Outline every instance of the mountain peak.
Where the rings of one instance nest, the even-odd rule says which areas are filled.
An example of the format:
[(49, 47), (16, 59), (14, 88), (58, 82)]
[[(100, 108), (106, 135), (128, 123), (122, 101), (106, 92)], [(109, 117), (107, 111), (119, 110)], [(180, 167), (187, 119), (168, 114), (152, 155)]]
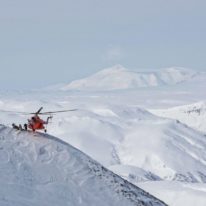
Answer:
[(110, 74), (120, 72), (128, 71), (128, 69), (127, 69), (123, 66), (119, 64), (113, 66), (112, 67), (106, 68), (102, 70), (101, 70), (95, 74), (93, 75), (102, 74)]
[(102, 206), (109, 205), (113, 206), (117, 205), (124, 206), (124, 205), (159, 206), (166, 205), (146, 192), (128, 182), (105, 168), (80, 151), (72, 147), (72, 146), (57, 138), (49, 135), (36, 133), (36, 134), (24, 131), (20, 132), (0, 125), (1, 146), (0, 153), (1, 194), (0, 205), (6, 205), (10, 206), (17, 205), (34, 205), (32, 206), (43, 205), (47, 206), (54, 205), (62, 206), (69, 205), (80, 205), (85, 206), (98, 205)]
[(60, 89), (65, 90), (93, 90), (91, 91), (100, 90), (111, 90), (128, 89), (132, 89), (146, 87), (151, 87), (167, 85), (173, 85), (191, 80), (198, 73), (192, 70), (180, 67), (174, 67), (157, 70), (152, 71), (140, 72), (137, 70), (131, 70), (127, 69), (121, 65), (117, 64), (112, 67), (107, 68), (100, 71), (86, 78), (74, 81)]

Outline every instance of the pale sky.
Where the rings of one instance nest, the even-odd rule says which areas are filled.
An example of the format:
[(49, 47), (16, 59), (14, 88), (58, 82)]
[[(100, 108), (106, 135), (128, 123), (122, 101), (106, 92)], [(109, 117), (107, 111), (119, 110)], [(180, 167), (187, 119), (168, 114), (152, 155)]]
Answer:
[(84, 77), (104, 68), (109, 67), (115, 64), (121, 64), (127, 68), (132, 69), (156, 69), (174, 66), (188, 67), (197, 70), (206, 70), (206, 0), (200, 0), (85, 0), (0, 0), (0, 89), (19, 89), (36, 88), (63, 82), (67, 82)]

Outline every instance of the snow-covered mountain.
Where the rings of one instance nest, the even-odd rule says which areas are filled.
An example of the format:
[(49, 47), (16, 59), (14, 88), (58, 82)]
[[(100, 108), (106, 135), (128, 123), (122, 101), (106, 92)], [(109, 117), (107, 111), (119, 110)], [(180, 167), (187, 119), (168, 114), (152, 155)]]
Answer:
[(151, 87), (167, 85), (172, 85), (187, 81), (192, 79), (196, 77), (198, 73), (189, 69), (179, 67), (175, 67), (163, 69), (158, 71), (138, 72), (133, 70), (129, 70), (120, 65), (115, 65), (115, 66), (103, 70), (89, 77), (79, 80), (74, 81), (69, 84), (65, 86), (61, 87), (61, 90), (107, 90), (128, 89), (132, 89), (146, 87)]
[[(44, 91), (0, 93), (0, 122), (10, 126), (13, 122), (24, 124), (27, 120), (28, 116), (13, 112), (3, 112), (2, 110), (29, 112), (33, 112), (43, 105), (44, 111), (48, 111), (70, 109), (78, 109), (77, 111), (57, 114), (47, 128), (49, 133), (76, 147), (96, 160), (112, 171), (130, 182), (147, 190), (152, 194), (170, 205), (179, 206), (185, 205), (190, 206), (196, 205), (201, 206), (206, 206), (206, 151), (206, 139), (203, 133), (191, 128), (187, 126), (187, 122), (168, 119), (160, 117), (161, 116), (156, 109), (163, 109), (181, 105), (189, 105), (191, 102), (204, 101), (203, 103), (193, 105), (185, 110), (184, 117), (188, 122), (194, 112), (196, 120), (191, 122), (200, 122), (198, 118), (204, 114), (204, 104), (206, 97), (204, 90), (206, 84), (205, 75), (196, 73), (181, 82), (171, 86), (155, 86), (142, 89), (97, 92), (99, 91), (91, 92), (71, 90), (67, 91), (59, 91), (58, 86), (55, 88), (45, 89)], [(177, 115), (179, 110), (175, 111)], [(47, 117), (42, 116), (43, 119)]]
[(47, 206), (55, 205), (62, 206), (70, 205), (75, 206), (94, 206), (98, 205), (103, 206), (114, 206), (118, 205), (123, 206), (127, 205), (144, 206), (160, 206), (167, 205), (154, 197), (109, 171), (98, 163), (68, 144), (59, 139), (52, 136), (32, 133), (23, 131), (17, 131), (0, 125), (0, 186), (0, 205), (5, 206), (21, 206), (25, 205), (36, 206), (42, 205)]
[[(152, 178), (156, 180), (174, 180), (188, 182), (206, 182), (206, 139), (204, 135), (184, 125), (177, 121), (159, 118), (142, 109), (134, 107), (125, 107), (111, 107), (79, 111), (66, 118), (62, 117), (53, 124), (50, 131), (79, 148), (117, 173), (125, 177), (134, 177), (133, 181), (141, 179), (149, 180)], [(143, 171), (140, 173), (139, 167)], [(181, 166), (184, 161), (184, 167)]]
[[(204, 135), (174, 120), (170, 120), (158, 117), (143, 109), (133, 106), (118, 106), (113, 105), (95, 106), (85, 105), (83, 109), (67, 114), (59, 114), (48, 127), (49, 132), (54, 135), (75, 146), (101, 163), (115, 172), (133, 182), (152, 180), (163, 180), (178, 181), (202, 183), (206, 183), (206, 139)], [(12, 119), (15, 117), (8, 114), (4, 119)], [(17, 118), (26, 118), (20, 116)], [(184, 161), (184, 167), (181, 166)]]
[(166, 109), (151, 110), (151, 112), (155, 114), (160, 116), (169, 118), (176, 119), (186, 124), (191, 127), (200, 131), (206, 133), (206, 126), (205, 121), (206, 123), (206, 103), (203, 101), (195, 103), (192, 104), (175, 107), (170, 108)]

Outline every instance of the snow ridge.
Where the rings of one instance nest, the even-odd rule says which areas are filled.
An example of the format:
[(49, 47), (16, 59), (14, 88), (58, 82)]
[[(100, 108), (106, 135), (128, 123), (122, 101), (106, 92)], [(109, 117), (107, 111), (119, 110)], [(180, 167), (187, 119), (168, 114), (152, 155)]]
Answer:
[(111, 172), (92, 159), (63, 141), (52, 136), (38, 133), (34, 134), (30, 132), (22, 132), (13, 130), (0, 124), (0, 173), (1, 177), (0, 182), (1, 186), (0, 191), (0, 205), (9, 206), (18, 206), (29, 205), (33, 206), (42, 205), (47, 206), (55, 205), (62, 206), (69, 205), (76, 206), (80, 205), (87, 206), (94, 206), (98, 205), (103, 206), (108, 205), (113, 206), (118, 205), (123, 206), (127, 205), (150, 206), (163, 206), (165, 204), (147, 193)]
[(199, 131), (206, 133), (206, 127), (205, 123), (206, 119), (206, 103), (205, 101), (201, 101), (201, 102), (194, 103), (192, 104), (174, 107), (166, 109), (152, 110), (150, 111), (153, 113), (160, 116), (169, 118), (176, 119), (189, 126)]

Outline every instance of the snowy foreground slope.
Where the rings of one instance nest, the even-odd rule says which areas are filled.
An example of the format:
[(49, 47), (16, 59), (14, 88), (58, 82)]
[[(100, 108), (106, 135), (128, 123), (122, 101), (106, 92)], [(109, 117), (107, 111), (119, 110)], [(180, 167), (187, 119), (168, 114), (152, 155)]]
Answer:
[[(144, 109), (134, 106), (118, 105), (102, 103), (97, 104), (89, 100), (88, 102), (84, 101), (84, 105), (77, 108), (84, 108), (74, 112), (56, 115), (48, 128), (49, 133), (58, 137), (76, 147), (90, 156), (114, 172), (132, 183), (140, 186), (170, 205), (181, 206), (184, 199), (194, 200), (187, 202), (187, 206), (194, 206), (193, 202), (198, 202), (198, 206), (206, 206), (206, 193), (204, 189), (206, 186), (206, 139), (203, 134), (175, 120), (171, 120), (155, 116)], [(1, 121), (7, 120), (10, 125), (15, 118), (15, 122), (24, 123), (26, 117), (16, 114), (5, 113), (1, 112)], [(70, 97), (70, 101), (63, 101), (59, 100), (58, 103), (53, 105), (49, 99), (45, 102), (51, 110), (55, 108), (62, 109), (65, 104), (70, 105), (75, 104), (71, 100), (77, 105), (76, 98)], [(2, 105), (12, 105), (16, 109), (18, 105), (26, 109), (31, 103), (26, 101), (13, 104), (12, 100), (7, 103)], [(82, 105), (81, 98), (77, 97), (78, 102)], [(35, 109), (29, 109), (26, 111), (32, 111)], [(164, 186), (167, 190), (164, 194)]]
[(7, 127), (0, 125), (0, 201), (0, 206), (37, 206), (41, 205), (48, 206), (54, 205), (63, 206), (77, 206), (81, 205), (86, 206), (113, 206), (127, 206), (131, 205), (148, 206), (166, 205), (142, 190), (138, 188), (109, 171), (93, 160), (78, 150), (66, 143), (52, 136), (47, 135), (16, 131)]
[[(116, 173), (126, 177), (133, 182), (141, 180), (175, 180), (189, 182), (206, 183), (206, 137), (201, 133), (196, 131), (177, 121), (158, 117), (145, 110), (134, 106), (100, 105), (84, 105), (84, 109), (79, 110), (68, 114), (60, 114), (54, 117), (52, 123), (48, 125), (48, 131), (53, 135), (58, 137), (76, 147)], [(11, 124), (13, 120), (23, 124), (25, 120), (25, 116), (1, 113), (2, 121), (7, 119)], [(25, 102), (20, 105), (28, 104)], [(184, 167), (182, 164), (184, 161)]]
[(173, 182), (163, 181), (150, 181), (137, 184), (140, 187), (148, 191), (152, 194), (159, 198), (161, 197), (163, 201), (165, 201), (171, 206), (205, 206), (206, 204), (206, 184), (196, 183), (189, 183), (177, 182), (171, 181)]
[[(205, 123), (206, 79), (205, 72), (200, 73), (182, 68), (172, 68), (160, 70), (156, 72), (135, 72), (119, 66), (114, 66), (83, 80), (78, 80), (68, 85), (62, 84), (39, 91), (32, 91), (0, 92), (0, 118), (0, 122), (10, 126), (13, 122), (24, 124), (29, 117), (18, 113), (19, 112), (33, 112), (43, 106), (45, 111), (63, 110), (76, 108), (78, 111), (55, 115), (52, 121), (48, 126), (49, 133), (76, 147), (106, 167), (130, 182), (147, 191), (171, 206), (193, 205), (206, 206), (206, 150)], [(5, 112), (1, 110), (18, 111), (14, 112)]]
[(196, 77), (201, 75), (199, 73), (186, 68), (176, 67), (168, 68), (157, 71), (139, 72), (132, 70), (127, 69), (120, 65), (117, 65), (110, 68), (104, 69), (86, 78), (74, 81), (67, 85), (61, 87), (61, 90), (75, 90), (73, 89), (82, 90), (112, 90), (127, 89), (131, 89), (147, 87), (151, 87), (169, 85), (173, 85), (195, 79)]

